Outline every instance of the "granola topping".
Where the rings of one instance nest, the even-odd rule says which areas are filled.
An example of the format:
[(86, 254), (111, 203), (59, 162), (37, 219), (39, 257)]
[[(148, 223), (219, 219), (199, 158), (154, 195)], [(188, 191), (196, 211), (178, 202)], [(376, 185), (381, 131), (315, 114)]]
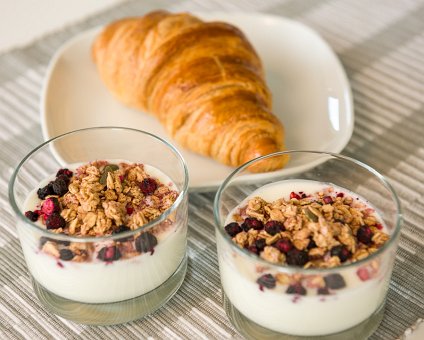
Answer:
[[(292, 192), (288, 199), (280, 198), (269, 202), (260, 197), (251, 197), (244, 206), (239, 207), (232, 217), (232, 221), (225, 229), (235, 243), (239, 246), (250, 250), (271, 263), (301, 266), (305, 268), (330, 268), (357, 261), (365, 258), (376, 251), (389, 240), (389, 235), (384, 231), (375, 211), (363, 201), (344, 192), (338, 192), (330, 186), (314, 193)], [(256, 245), (258, 241), (264, 241), (266, 246), (260, 250)]]
[[(31, 221), (36, 222), (53, 233), (74, 236), (106, 236), (136, 229), (157, 218), (173, 205), (178, 196), (178, 192), (173, 189), (172, 183), (162, 183), (160, 179), (151, 176), (143, 164), (133, 164), (121, 162), (117, 164), (112, 164), (106, 161), (96, 161), (78, 167), (74, 172), (67, 169), (59, 170), (55, 179), (36, 191), (40, 201), (35, 210), (24, 213)], [(40, 241), (40, 247), (41, 251), (64, 261), (82, 262), (96, 259), (107, 262), (128, 258), (148, 252), (153, 253), (153, 249), (157, 244), (159, 235), (169, 230), (173, 223), (173, 215), (147, 232), (141, 232), (131, 237), (124, 238), (104, 244), (76, 242), (62, 242), (51, 239)]]

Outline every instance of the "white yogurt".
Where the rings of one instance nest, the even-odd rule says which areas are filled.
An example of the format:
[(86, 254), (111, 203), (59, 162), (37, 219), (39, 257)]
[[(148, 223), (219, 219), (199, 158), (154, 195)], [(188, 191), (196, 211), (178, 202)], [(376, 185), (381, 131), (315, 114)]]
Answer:
[[(368, 281), (361, 281), (356, 273), (358, 267), (351, 269), (341, 269), (337, 272), (343, 276), (346, 284), (344, 288), (332, 291), (332, 295), (317, 295), (316, 289), (307, 289), (307, 295), (302, 296), (285, 293), (288, 285), (278, 285), (272, 289), (260, 289), (256, 281), (261, 274), (256, 271), (258, 263), (253, 260), (235, 253), (221, 235), (217, 232), (217, 240), (219, 251), (219, 264), (223, 288), (231, 303), (244, 315), (249, 319), (266, 328), (282, 333), (305, 336), (322, 335), (339, 332), (350, 328), (367, 319), (383, 302), (387, 289), (390, 272), (387, 263), (382, 263), (377, 275)], [(290, 192), (297, 192), (302, 191), (308, 194), (312, 194), (330, 186), (328, 184), (305, 180), (288, 180), (267, 185), (256, 190), (229, 214), (225, 224), (233, 221), (231, 216), (241, 207), (245, 206), (248, 200), (258, 195), (269, 202), (284, 197), (288, 199)], [(348, 191), (339, 187), (332, 186), (336, 192), (342, 192), (365, 203), (369, 206), (368, 202)], [(271, 267), (264, 269), (263, 273), (277, 274), (276, 269)]]
[[(110, 303), (130, 299), (148, 293), (163, 283), (175, 272), (185, 256), (186, 250), (187, 213), (179, 214), (177, 210), (176, 220), (166, 232), (157, 235), (158, 244), (154, 248), (153, 252), (143, 253), (134, 257), (111, 262), (105, 262), (95, 259), (89, 262), (82, 262), (62, 261), (40, 251), (39, 246), (40, 233), (31, 229), (26, 225), (19, 225), (18, 230), (23, 250), (29, 270), (36, 281), (48, 290), (62, 297), (76, 301), (88, 303)], [(175, 186), (170, 179), (158, 169), (145, 165), (146, 172), (151, 176), (158, 179), (175, 190)], [(34, 210), (36, 204), (39, 200), (36, 193), (38, 186), (27, 199), (24, 206), (25, 210)], [(49, 182), (50, 178), (42, 183), (40, 187)], [(69, 165), (68, 169), (75, 169), (76, 166)]]

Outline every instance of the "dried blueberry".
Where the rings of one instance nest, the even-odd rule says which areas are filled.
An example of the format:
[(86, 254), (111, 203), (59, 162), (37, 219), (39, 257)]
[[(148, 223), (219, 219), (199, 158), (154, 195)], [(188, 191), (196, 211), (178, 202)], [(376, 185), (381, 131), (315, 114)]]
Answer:
[(327, 287), (331, 289), (340, 289), (346, 286), (344, 279), (341, 275), (336, 273), (337, 274), (331, 274), (324, 277), (324, 281), (325, 281)]
[(39, 216), (38, 213), (31, 211), (26, 211), (25, 214), (26, 217), (33, 222), (36, 222), (37, 221)]
[(319, 295), (329, 295), (330, 293), (327, 287), (320, 287), (322, 288), (318, 288), (317, 293)]
[(255, 241), (255, 245), (258, 250), (258, 251), (262, 251), (265, 248), (266, 244), (266, 240), (264, 238), (260, 238)]
[(256, 282), (258, 283), (260, 287), (263, 287), (271, 289), (275, 287), (276, 285), (276, 279), (270, 274), (265, 274), (258, 278)]
[(73, 172), (66, 168), (62, 169), (61, 169), (57, 172), (56, 177), (58, 177), (62, 175), (64, 175), (68, 177), (72, 177), (73, 173)]
[(296, 284), (289, 285), (286, 291), (287, 294), (293, 294), (302, 295), (306, 295), (307, 292), (305, 288), (299, 283), (294, 283)]
[(47, 196), (55, 194), (53, 188), (53, 182), (50, 182), (45, 186), (37, 190), (37, 194), (38, 198), (44, 200)]
[(251, 229), (259, 230), (263, 229), (263, 223), (259, 220), (255, 218), (249, 217), (247, 217), (244, 221), (241, 226), (244, 231), (247, 231)]
[(68, 187), (67, 182), (63, 179), (61, 178), (57, 178), (53, 183), (52, 185), (54, 194), (59, 196), (63, 196), (68, 191)]
[(282, 231), (284, 231), (284, 225), (280, 222), (272, 220), (269, 220), (265, 225), (265, 231), (269, 234), (273, 236), (278, 233)]
[(60, 214), (56, 213), (52, 213), (52, 214), (48, 216), (45, 223), (46, 223), (46, 228), (49, 229), (54, 229), (63, 228), (66, 226), (66, 222), (65, 220)]
[(145, 196), (150, 195), (154, 193), (156, 191), (157, 187), (158, 186), (156, 181), (152, 178), (145, 178), (139, 185), (140, 189)]
[(370, 244), (372, 241), (373, 234), (370, 228), (370, 227), (364, 225), (359, 228), (357, 232), (357, 237), (360, 242), (366, 244)]
[(242, 231), (242, 229), (239, 225), (239, 224), (235, 222), (232, 222), (225, 226), (225, 231), (232, 237), (236, 236), (236, 235)]
[(63, 249), (62, 249), (59, 251), (60, 255), (60, 259), (64, 261), (69, 261), (73, 259), (75, 255), (70, 249), (65, 249), (67, 248)]
[(345, 262), (351, 255), (350, 251), (348, 250), (346, 246), (342, 245), (338, 245), (331, 248), (331, 256), (338, 256), (341, 262)]
[(293, 246), (290, 240), (286, 238), (283, 238), (278, 240), (272, 245), (282, 252), (287, 254), (287, 253), (293, 249)]
[(153, 250), (153, 249), (157, 244), (157, 238), (153, 235), (151, 233), (145, 232), (138, 237), (136, 238), (135, 243), (136, 248), (138, 252), (148, 252)]
[(286, 259), (288, 264), (291, 265), (297, 266), (301, 266), (305, 265), (308, 261), (309, 260), (308, 255), (309, 254), (305, 251), (294, 248), (287, 253)]
[(110, 262), (118, 260), (121, 256), (121, 254), (119, 250), (116, 246), (106, 246), (108, 247), (103, 247), (99, 252), (97, 256), (98, 259), (106, 262)]
[(250, 245), (252, 246), (248, 246), (247, 250), (248, 250), (253, 253), (257, 255), (259, 254), (259, 250), (258, 249), (255, 245)]
[[(119, 227), (112, 232), (112, 234), (117, 234), (132, 230), (128, 226), (124, 225), (120, 225)], [(131, 236), (127, 236), (129, 237), (124, 237), (119, 239), (118, 241), (123, 242), (127, 241), (132, 240), (133, 237)]]

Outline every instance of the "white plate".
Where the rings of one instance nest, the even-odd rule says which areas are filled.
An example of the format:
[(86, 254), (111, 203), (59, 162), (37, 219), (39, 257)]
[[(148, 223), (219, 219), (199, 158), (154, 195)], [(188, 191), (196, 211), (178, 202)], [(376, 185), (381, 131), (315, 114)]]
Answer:
[[(334, 52), (321, 37), (309, 28), (297, 22), (280, 17), (260, 14), (234, 13), (196, 13), (205, 20), (218, 20), (228, 22), (237, 26), (244, 32), (259, 54), (265, 67), (267, 82), (273, 94), (273, 111), (285, 125), (287, 149), (339, 152), (345, 147), (352, 134), (354, 117), (351, 92), (345, 72)], [(43, 91), (41, 105), (42, 126), (44, 138), (49, 139), (60, 134), (80, 128), (99, 126), (120, 126), (136, 128), (153, 133), (171, 142), (180, 150), (188, 165), (191, 190), (202, 190), (218, 186), (234, 169), (179, 147), (166, 133), (158, 121), (152, 116), (124, 106), (114, 99), (103, 84), (91, 59), (90, 47), (100, 27), (78, 35), (62, 46), (50, 63)], [(289, 164), (283, 171), (291, 173), (309, 164)]]

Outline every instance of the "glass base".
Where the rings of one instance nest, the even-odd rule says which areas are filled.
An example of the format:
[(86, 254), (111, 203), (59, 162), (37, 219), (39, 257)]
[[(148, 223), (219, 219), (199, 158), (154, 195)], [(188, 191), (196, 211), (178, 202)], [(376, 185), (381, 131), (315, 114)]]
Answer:
[(43, 305), (51, 312), (61, 317), (78, 323), (90, 325), (110, 325), (123, 323), (142, 318), (154, 312), (168, 301), (177, 291), (184, 280), (187, 267), (187, 258), (186, 255), (173, 275), (162, 284), (155, 289), (145, 294), (128, 300), (117, 302), (96, 304), (73, 301), (59, 296), (51, 292), (46, 289), (33, 279), (32, 281), (35, 293)]
[(315, 340), (352, 340), (367, 339), (378, 327), (384, 316), (384, 301), (382, 304), (370, 317), (361, 323), (353, 327), (342, 332), (319, 336), (299, 336), (281, 333), (267, 329), (259, 325), (247, 318), (234, 307), (223, 292), (223, 303), (225, 311), (232, 324), (241, 335), (247, 339), (259, 339), (264, 340), (268, 339), (291, 340), (304, 340), (308, 339)]

